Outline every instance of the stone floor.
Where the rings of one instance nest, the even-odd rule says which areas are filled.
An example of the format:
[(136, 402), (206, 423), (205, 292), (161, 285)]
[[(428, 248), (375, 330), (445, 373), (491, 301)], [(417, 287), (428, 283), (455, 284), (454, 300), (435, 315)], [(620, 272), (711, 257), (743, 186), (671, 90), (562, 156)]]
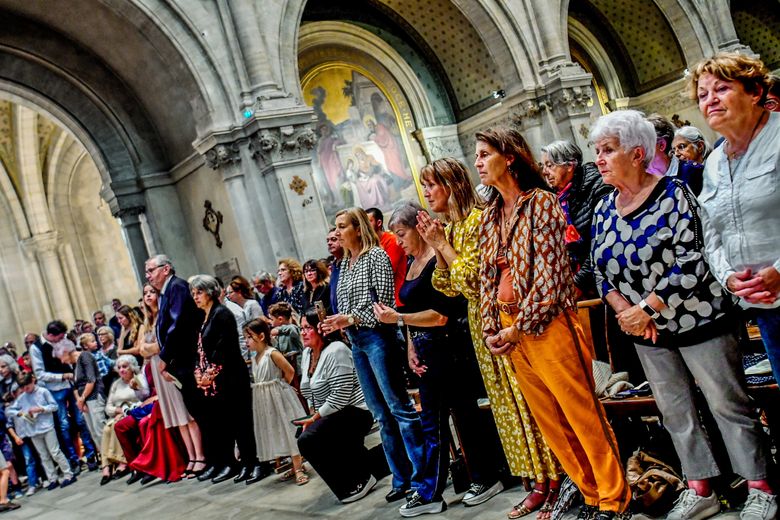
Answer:
[[(83, 473), (77, 483), (70, 487), (49, 492), (42, 491), (29, 498), (17, 499), (22, 509), (1, 515), (3, 520), (20, 519), (51, 520), (131, 519), (158, 520), (191, 518), (195, 520), (218, 518), (222, 520), (257, 519), (277, 520), (311, 518), (347, 520), (398, 520), (397, 505), (388, 505), (383, 498), (390, 486), (389, 477), (380, 480), (375, 489), (361, 501), (347, 505), (340, 504), (330, 492), (322, 480), (312, 471), (310, 483), (300, 487), (288, 482), (280, 482), (278, 476), (272, 476), (254, 485), (234, 484), (230, 481), (215, 485), (194, 480), (170, 484), (157, 481), (142, 488), (138, 483), (129, 486), (122, 480), (99, 486), (99, 473)], [(450, 487), (444, 494), (449, 507), (445, 513), (429, 517), (440, 520), (491, 519), (500, 520), (506, 518), (505, 513), (526, 494), (520, 487), (505, 491), (486, 503), (476, 507), (465, 508)], [(738, 518), (738, 513), (730, 512), (718, 516), (723, 519)], [(565, 520), (574, 520), (575, 514), (567, 514)], [(638, 520), (646, 517), (636, 515)]]

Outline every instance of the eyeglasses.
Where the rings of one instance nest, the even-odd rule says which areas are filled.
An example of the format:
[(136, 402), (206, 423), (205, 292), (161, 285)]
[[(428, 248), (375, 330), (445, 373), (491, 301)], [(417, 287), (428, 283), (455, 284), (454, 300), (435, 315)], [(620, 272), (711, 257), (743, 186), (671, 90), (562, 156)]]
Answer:
[(318, 271), (314, 268), (307, 268), (303, 270), (303, 272), (308, 273), (315, 273)]
[(151, 274), (152, 273), (156, 270), (162, 267), (164, 267), (164, 265), (159, 265), (154, 267), (145, 269), (145, 273), (147, 274)]
[(776, 100), (778, 99), (769, 98), (767, 99), (766, 99), (763, 105), (763, 108), (770, 111), (776, 111), (779, 107), (780, 109), (780, 101)]
[(682, 151), (686, 149), (690, 144), (691, 143), (678, 143), (674, 148), (675, 151)]
[(310, 332), (316, 330), (312, 327), (307, 325), (305, 326), (301, 326), (300, 328), (301, 332)]

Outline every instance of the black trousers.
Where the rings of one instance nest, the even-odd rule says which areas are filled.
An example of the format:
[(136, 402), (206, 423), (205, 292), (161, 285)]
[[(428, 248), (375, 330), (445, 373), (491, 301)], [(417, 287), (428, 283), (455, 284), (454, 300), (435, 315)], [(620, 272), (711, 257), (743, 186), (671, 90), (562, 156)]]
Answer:
[(251, 388), (247, 384), (245, 388), (224, 388), (215, 396), (203, 397), (199, 399), (202, 416), (202, 420), (198, 420), (202, 435), (205, 454), (208, 464), (216, 466), (235, 466), (234, 445), (238, 446), (242, 466), (253, 466), (258, 463), (255, 444), (251, 395)]
[(342, 499), (359, 484), (367, 481), (371, 472), (370, 457), (363, 442), (373, 423), (373, 416), (366, 410), (350, 406), (339, 411), (321, 418), (309, 426), (298, 439), (298, 446), (302, 456), (305, 457), (338, 498)]

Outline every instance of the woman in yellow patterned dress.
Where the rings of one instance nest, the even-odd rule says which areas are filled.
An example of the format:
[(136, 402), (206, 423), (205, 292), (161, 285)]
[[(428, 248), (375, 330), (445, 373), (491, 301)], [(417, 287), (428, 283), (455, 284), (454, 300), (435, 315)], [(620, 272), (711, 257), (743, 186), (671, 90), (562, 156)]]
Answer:
[(465, 167), (457, 160), (446, 158), (437, 160), (422, 169), (420, 175), (424, 196), (433, 211), (443, 215), (447, 222), (446, 227), (438, 220), (433, 220), (426, 214), (420, 213), (418, 229), (426, 241), (436, 250), (437, 264), (433, 277), (433, 284), (436, 289), (449, 296), (463, 295), (468, 299), (470, 331), (477, 359), (508, 465), (513, 475), (534, 479), (536, 483), (532, 492), (508, 514), (509, 519), (518, 518), (539, 509), (538, 519), (549, 518), (560, 485), (560, 467), (540, 433), (520, 391), (509, 359), (505, 356), (493, 357), (484, 345), (480, 312), (479, 262), (480, 256), (478, 243), (482, 210), (480, 197), (475, 191)]

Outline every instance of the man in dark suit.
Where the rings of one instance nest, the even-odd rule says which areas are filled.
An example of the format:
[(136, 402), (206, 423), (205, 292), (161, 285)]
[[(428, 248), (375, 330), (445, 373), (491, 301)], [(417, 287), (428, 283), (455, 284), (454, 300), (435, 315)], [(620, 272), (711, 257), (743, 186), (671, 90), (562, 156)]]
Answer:
[(182, 385), (182, 394), (189, 411), (197, 421), (198, 405), (194, 377), (194, 369), (196, 361), (198, 332), (203, 320), (203, 313), (196, 306), (191, 296), (188, 283), (175, 275), (175, 271), (171, 261), (166, 255), (156, 255), (145, 262), (145, 274), (147, 281), (159, 291), (159, 309), (157, 321), (157, 336), (160, 347), (160, 357), (165, 364), (165, 370), (179, 380)]

